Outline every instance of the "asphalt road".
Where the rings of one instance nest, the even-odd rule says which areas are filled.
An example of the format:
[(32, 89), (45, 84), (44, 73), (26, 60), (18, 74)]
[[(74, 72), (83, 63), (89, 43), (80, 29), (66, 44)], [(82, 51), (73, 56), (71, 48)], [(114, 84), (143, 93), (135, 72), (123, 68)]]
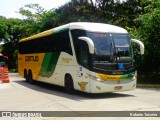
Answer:
[[(31, 118), (29, 119), (55, 120), (60, 120), (64, 119), (71, 120), (81, 120), (85, 119), (90, 120), (94, 120), (109, 119), (114, 120), (118, 119), (129, 120), (160, 120), (160, 117), (135, 117), (136, 115), (133, 117), (96, 117), (96, 112), (99, 111), (134, 111), (133, 115), (137, 111), (154, 111), (160, 111), (160, 89), (146, 89), (148, 88), (142, 89), (138, 88), (135, 90), (131, 91), (111, 93), (99, 94), (89, 94), (78, 92), (74, 95), (70, 95), (64, 92), (64, 88), (52, 85), (41, 83), (37, 83), (33, 85), (26, 82), (20, 77), (15, 73), (10, 74), (10, 83), (6, 83), (0, 84), (0, 111), (56, 111), (75, 111), (75, 117), (57, 117), (57, 116), (38, 118)], [(123, 114), (120, 112), (112, 112), (116, 115), (117, 114)], [(7, 120), (10, 118), (2, 118)], [(103, 114), (108, 114), (107, 112)], [(24, 117), (23, 119), (28, 119)], [(63, 112), (59, 114), (63, 114)], [(82, 112), (87, 111), (89, 112)], [(19, 119), (18, 118), (13, 119)]]

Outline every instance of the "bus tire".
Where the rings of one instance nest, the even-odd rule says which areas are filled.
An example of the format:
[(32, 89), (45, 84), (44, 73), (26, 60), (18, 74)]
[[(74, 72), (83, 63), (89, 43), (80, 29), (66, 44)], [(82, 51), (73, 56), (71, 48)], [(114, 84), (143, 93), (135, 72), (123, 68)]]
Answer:
[(73, 80), (71, 76), (72, 75), (66, 75), (65, 78), (65, 91), (70, 94), (74, 94), (74, 87)]
[(28, 78), (27, 71), (25, 68), (24, 73), (24, 77), (26, 81), (27, 82), (28, 82)]
[(34, 82), (32, 75), (32, 71), (30, 69), (28, 72), (28, 82), (31, 84), (35, 83)]

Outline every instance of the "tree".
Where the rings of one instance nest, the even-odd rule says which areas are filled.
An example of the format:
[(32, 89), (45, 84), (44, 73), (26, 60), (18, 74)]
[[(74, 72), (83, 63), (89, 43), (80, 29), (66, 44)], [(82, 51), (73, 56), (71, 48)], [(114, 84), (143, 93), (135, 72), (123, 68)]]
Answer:
[(44, 11), (45, 12), (43, 8), (40, 6), (38, 5), (40, 4), (28, 4), (23, 7), (19, 9), (19, 13), (23, 16), (24, 16), (25, 19), (23, 20), (25, 24), (25, 26), (21, 26), (24, 28), (21, 28), (27, 31), (24, 33), (26, 33), (25, 37), (35, 34), (39, 32), (40, 32), (41, 26), (41, 22), (43, 15)]
[(137, 18), (142, 12), (143, 11), (142, 9), (140, 0), (128, 0), (126, 1), (120, 2), (116, 2), (112, 20), (114, 24), (119, 25), (125, 28), (126, 26), (129, 27), (136, 26), (136, 24), (133, 20)]
[(18, 43), (19, 39), (21, 39), (23, 35), (23, 30), (22, 32), (21, 26), (23, 26), (23, 20), (17, 19), (13, 19), (9, 18), (11, 19), (6, 19), (6, 23), (7, 29), (4, 31), (7, 33), (7, 37), (4, 41), (4, 44), (2, 46), (1, 52), (5, 55), (9, 57), (9, 63), (8, 65), (9, 69), (17, 68), (17, 63), (16, 65), (17, 57), (17, 52), (16, 52), (18, 48)]
[(8, 29), (7, 23), (7, 19), (4, 17), (0, 16), (0, 42), (6, 40), (8, 37), (7, 29)]
[(48, 11), (47, 11), (43, 13), (43, 15), (41, 23), (42, 23), (40, 31), (44, 31), (58, 26), (61, 25), (60, 20), (61, 15), (58, 13), (54, 11), (56, 10), (53, 9)]
[(69, 23), (72, 22), (91, 22), (98, 21), (99, 17), (98, 19), (98, 15), (97, 17), (96, 14), (95, 10), (93, 10), (94, 5), (93, 7), (91, 4), (87, 1), (89, 0), (73, 0), (67, 3), (63, 6), (55, 10), (55, 12), (61, 15), (60, 18), (60, 23), (63, 24)]
[(151, 4), (150, 4), (144, 8), (145, 12), (146, 13), (140, 16), (140, 17), (135, 20), (139, 25), (139, 27), (134, 27), (130, 29), (132, 35), (133, 35), (140, 39), (144, 42), (145, 46), (145, 54), (143, 60), (143, 64), (140, 66), (142, 74), (146, 75), (145, 76), (146, 81), (148, 79), (153, 81), (148, 81), (151, 82), (160, 83), (160, 61), (159, 63), (160, 58), (159, 53), (160, 55), (160, 47), (159, 49), (160, 41), (160, 13), (160, 2), (158, 1), (152, 1)]

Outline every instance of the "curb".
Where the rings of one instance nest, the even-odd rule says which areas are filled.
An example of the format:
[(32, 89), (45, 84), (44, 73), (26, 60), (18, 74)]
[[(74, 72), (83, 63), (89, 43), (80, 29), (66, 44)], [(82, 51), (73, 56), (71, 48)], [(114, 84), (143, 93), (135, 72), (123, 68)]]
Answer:
[(137, 88), (160, 88), (160, 84), (137, 84)]

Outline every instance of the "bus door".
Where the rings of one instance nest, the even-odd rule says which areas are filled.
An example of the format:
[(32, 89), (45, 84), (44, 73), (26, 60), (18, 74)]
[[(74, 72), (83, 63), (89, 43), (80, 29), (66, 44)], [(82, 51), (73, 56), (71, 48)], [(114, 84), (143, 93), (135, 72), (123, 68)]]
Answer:
[(88, 73), (89, 75), (88, 71), (89, 72), (87, 68), (89, 67), (89, 59), (88, 55), (89, 57), (89, 52), (87, 43), (84, 41), (79, 41), (77, 48), (78, 49), (77, 52), (78, 56), (77, 54), (79, 66), (77, 66), (77, 76), (78, 90), (85, 91), (89, 91), (89, 78)]

